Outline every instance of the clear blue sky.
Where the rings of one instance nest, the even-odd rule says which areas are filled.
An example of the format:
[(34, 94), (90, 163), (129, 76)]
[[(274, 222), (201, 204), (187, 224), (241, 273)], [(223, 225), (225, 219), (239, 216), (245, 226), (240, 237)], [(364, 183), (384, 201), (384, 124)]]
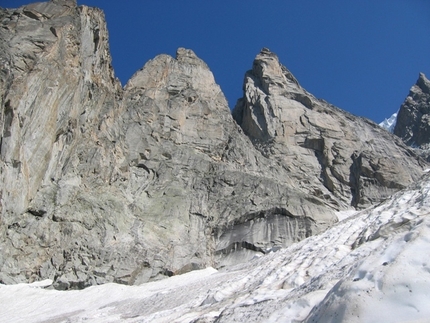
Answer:
[[(282, 62), (308, 91), (347, 111), (379, 122), (396, 111), (407, 95), (410, 87), (416, 82), (419, 72), (424, 72), (430, 79), (430, 0), (364, 0), (356, 1), (334, 0), (266, 0), (185, 0), (181, 1), (171, 0), (78, 0), (78, 4), (101, 7), (105, 12), (110, 35), (110, 44), (115, 72), (123, 84), (150, 59), (161, 53), (175, 55), (176, 47), (186, 47), (194, 50), (210, 67), (232, 107), (242, 95), (242, 84), (245, 71), (251, 68), (253, 59), (262, 47), (267, 47), (277, 54)], [(32, 1), (10, 0), (0, 0), (0, 5), (4, 7), (16, 7)]]

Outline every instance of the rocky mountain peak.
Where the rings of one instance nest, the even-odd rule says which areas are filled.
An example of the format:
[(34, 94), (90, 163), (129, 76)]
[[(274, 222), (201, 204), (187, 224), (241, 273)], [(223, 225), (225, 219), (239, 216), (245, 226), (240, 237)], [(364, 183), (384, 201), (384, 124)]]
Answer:
[(426, 77), (424, 73), (419, 73), (419, 77), (417, 82), (417, 86), (420, 88), (423, 93), (430, 94), (430, 82)]
[(407, 97), (401, 106), (397, 118), (397, 122), (393, 133), (401, 138), (404, 142), (410, 146), (425, 149), (430, 148), (430, 82), (423, 73), (420, 73), (416, 84), (412, 86)]
[(76, 7), (77, 5), (77, 0), (50, 0), (50, 2), (60, 5), (63, 5), (71, 7)]
[[(162, 54), (147, 62), (143, 68), (134, 74), (125, 87), (126, 90), (130, 90), (133, 87), (148, 88), (154, 88), (160, 85), (164, 85), (168, 88), (167, 92), (173, 96), (181, 94), (185, 95), (188, 89), (199, 89), (203, 92), (209, 92), (205, 94), (210, 97), (215, 95), (221, 91), (219, 87), (216, 83), (213, 75), (206, 63), (198, 57), (192, 50), (183, 48), (178, 48), (174, 59), (171, 55)], [(187, 100), (194, 102), (195, 98), (188, 97)]]
[[(266, 48), (263, 48), (253, 61), (252, 70), (246, 72), (243, 86), (244, 98), (240, 99), (233, 111), (233, 117), (242, 127), (245, 132), (251, 139), (265, 142), (273, 140), (279, 133), (279, 123), (283, 115), (288, 113), (285, 109), (294, 109), (303, 98), (309, 108), (312, 104), (311, 99), (312, 96), (307, 94), (300, 86), (297, 81), (288, 69), (279, 62), (278, 56)], [(283, 104), (279, 104), (271, 100), (275, 97), (284, 100), (290, 100)]]
[[(1, 147), (1, 158), (3, 162), (2, 182), (8, 187), (10, 193), (3, 197), (8, 212), (20, 214), (28, 207), (28, 202), (33, 199), (43, 182), (57, 177), (52, 171), (58, 160), (50, 164), (50, 160), (59, 154), (66, 159), (68, 155), (64, 147), (64, 143), (87, 134), (87, 128), (97, 127), (100, 122), (100, 110), (108, 111), (111, 107), (103, 104), (121, 91), (119, 83), (114, 77), (107, 39), (107, 29), (102, 11), (83, 6), (78, 10), (62, 5), (67, 2), (55, 2), (51, 1), (32, 4), (13, 10), (1, 11), (3, 26), (0, 31), (0, 63), (5, 67), (2, 71), (5, 75), (0, 83), (1, 101), (6, 108), (2, 113), (3, 120), (7, 120)], [(98, 106), (90, 108), (93, 101), (101, 92), (105, 92)]]
[[(404, 145), (400, 154), (398, 149), (399, 141), (389, 136), (370, 121), (353, 116), (315, 97), (302, 88), (292, 74), (279, 62), (278, 57), (265, 48), (255, 58), (252, 69), (245, 74), (242, 98), (238, 102), (233, 111), (233, 116), (244, 132), (252, 141), (257, 149), (264, 155), (275, 160), (293, 174), (300, 177), (300, 183), (306, 178), (306, 184), (298, 185), (309, 194), (318, 190), (327, 202), (339, 205), (339, 197), (345, 203), (358, 207), (366, 205), (378, 196), (385, 195), (388, 191), (406, 184), (410, 175), (405, 173), (404, 166), (408, 153)], [(398, 159), (389, 159), (395, 155)]]
[(198, 65), (205, 67), (209, 69), (205, 62), (199, 58), (197, 56), (191, 49), (186, 49), (181, 47), (177, 49), (176, 54), (176, 59), (178, 62), (191, 64)]
[[(267, 48), (263, 48), (254, 60), (253, 65), (252, 72), (255, 77), (259, 78), (261, 82), (263, 87), (266, 91), (270, 91), (269, 87), (275, 85), (279, 86), (280, 84), (293, 86), (300, 87), (297, 81), (291, 72), (284, 66), (280, 64), (278, 56)], [(289, 84), (291, 83), (295, 85)]]
[(263, 48), (256, 56), (253, 63), (252, 71), (255, 77), (262, 78), (260, 79), (274, 78), (278, 76), (282, 75), (282, 70), (281, 72), (278, 56), (267, 48)]

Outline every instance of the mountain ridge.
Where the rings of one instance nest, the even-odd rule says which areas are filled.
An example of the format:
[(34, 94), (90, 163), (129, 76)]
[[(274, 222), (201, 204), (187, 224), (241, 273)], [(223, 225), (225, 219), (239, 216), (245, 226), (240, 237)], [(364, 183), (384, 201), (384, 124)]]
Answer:
[(379, 202), (419, 179), (428, 165), (398, 139), (371, 122), (351, 115), (315, 98), (300, 86), (294, 77), (267, 48), (257, 55), (252, 71), (245, 74), (244, 95), (232, 115), (223, 94), (207, 65), (190, 50), (179, 47), (176, 57), (160, 55), (146, 63), (123, 88), (115, 78), (109, 52), (107, 27), (101, 10), (77, 5), (75, 1), (52, 1), (29, 5), (13, 11), (3, 10), (0, 46), (2, 73), (0, 88), (2, 109), (1, 120), (1, 213), (0, 238), (2, 249), (0, 281), (9, 284), (50, 278), (57, 289), (77, 289), (110, 282), (132, 285), (211, 266), (227, 267), (278, 248), (284, 247), (325, 230), (337, 221), (335, 211), (365, 207)]

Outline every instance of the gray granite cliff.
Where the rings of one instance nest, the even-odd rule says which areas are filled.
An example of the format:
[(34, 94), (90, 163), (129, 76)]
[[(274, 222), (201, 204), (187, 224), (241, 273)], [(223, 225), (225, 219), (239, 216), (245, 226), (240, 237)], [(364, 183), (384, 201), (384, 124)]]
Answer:
[(314, 97), (303, 89), (289, 71), (278, 62), (277, 56), (265, 48), (256, 57), (252, 70), (245, 74), (244, 93), (232, 115), (223, 94), (207, 65), (190, 50), (179, 48), (175, 57), (160, 55), (145, 64), (123, 88), (114, 76), (108, 44), (108, 34), (103, 13), (98, 9), (75, 5), (76, 1), (56, 1), (30, 4), (16, 10), (0, 9), (0, 105), (1, 150), (0, 155), (0, 282), (8, 284), (51, 278), (58, 289), (74, 289), (109, 282), (136, 284), (210, 266), (221, 268), (293, 243), (324, 230), (337, 221), (335, 212), (353, 207), (360, 208), (380, 202), (396, 191), (417, 180), (428, 165), (398, 139), (367, 120), (353, 116)]

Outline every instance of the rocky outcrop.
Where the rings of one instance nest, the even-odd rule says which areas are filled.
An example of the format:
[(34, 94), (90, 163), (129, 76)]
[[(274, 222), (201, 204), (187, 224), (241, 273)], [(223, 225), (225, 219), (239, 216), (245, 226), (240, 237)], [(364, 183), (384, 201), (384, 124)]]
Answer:
[(252, 69), (246, 73), (244, 83), (244, 96), (238, 102), (233, 112), (234, 118), (253, 142), (255, 147), (267, 157), (277, 161), (279, 166), (287, 170), (298, 183), (296, 187), (306, 194), (323, 198), (335, 208), (350, 205), (357, 207), (365, 207), (384, 199), (397, 190), (404, 187), (421, 176), (423, 161), (395, 137), (380, 128), (372, 122), (352, 115), (316, 98), (301, 87), (289, 70), (280, 64), (277, 56), (265, 48), (256, 57)]
[[(225, 98), (207, 66), (191, 50), (179, 49), (176, 58), (161, 54), (135, 74), (123, 90), (115, 78), (110, 65), (106, 28), (102, 12), (71, 2), (50, 2), (26, 6), (14, 11), (2, 10), (2, 31), (2, 127), (1, 166), (2, 221), (0, 235), (2, 243), (1, 281), (7, 283), (46, 278), (54, 279), (56, 288), (67, 289), (114, 281), (129, 285), (215, 264), (221, 260), (214, 255), (222, 248), (221, 237), (231, 226), (271, 216), (273, 208), (286, 210), (281, 215), (286, 221), (304, 217), (316, 223), (305, 234), (312, 234), (324, 229), (335, 221), (333, 211), (324, 207), (324, 202), (291, 189), (287, 173), (257, 151), (232, 118)], [(297, 240), (294, 228), (276, 241), (253, 238), (252, 243), (258, 243), (265, 249)]]
[[(334, 211), (379, 201), (420, 175), (420, 160), (392, 137), (376, 130), (377, 126), (363, 119), (358, 119), (316, 99), (302, 89), (292, 75), (278, 63), (274, 54), (264, 50), (257, 58), (254, 71), (247, 74), (246, 91), (247, 98), (234, 112), (241, 127), (234, 121), (223, 95), (207, 65), (190, 50), (179, 48), (176, 57), (161, 55), (150, 61), (122, 88), (113, 74), (108, 46), (108, 36), (103, 14), (100, 10), (76, 5), (76, 1), (51, 1), (26, 6), (16, 10), (1, 9), (0, 51), (1, 67), (1, 161), (0, 282), (11, 283), (50, 278), (57, 289), (70, 289), (108, 282), (135, 284), (208, 266), (226, 266), (292, 243), (326, 229), (336, 221)], [(358, 135), (360, 127), (367, 129), (363, 138)], [(342, 134), (355, 144), (343, 143)], [(287, 114), (281, 111), (290, 106), (292, 111)]]
[(430, 82), (423, 73), (420, 73), (419, 77), (415, 85), (410, 89), (409, 94), (401, 106), (397, 118), (397, 122), (393, 132), (398, 136), (408, 145), (423, 150), (422, 154), (426, 152), (430, 161)]

